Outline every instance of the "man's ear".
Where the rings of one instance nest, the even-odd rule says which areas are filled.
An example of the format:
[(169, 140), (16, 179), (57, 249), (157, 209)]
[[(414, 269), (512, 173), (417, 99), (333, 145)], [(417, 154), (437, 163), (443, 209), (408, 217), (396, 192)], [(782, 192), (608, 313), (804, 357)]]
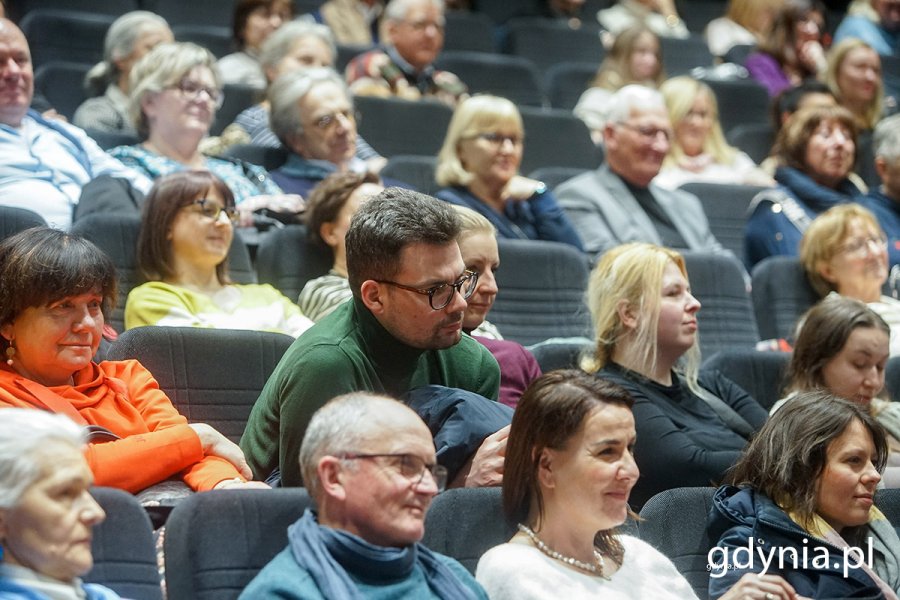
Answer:
[(319, 460), (317, 467), (317, 472), (322, 492), (328, 496), (337, 500), (345, 500), (347, 491), (344, 481), (344, 472), (340, 459), (333, 456), (326, 456)]
[(877, 175), (883, 183), (887, 177), (888, 165), (887, 160), (882, 156), (876, 156), (874, 159), (874, 163)]
[(366, 280), (361, 284), (360, 291), (360, 296), (363, 303), (373, 314), (378, 315), (383, 314), (385, 310), (384, 297), (384, 288), (377, 282), (373, 280)]
[(324, 222), (319, 229), (319, 235), (322, 240), (331, 247), (335, 247), (338, 243), (338, 239), (334, 232), (335, 226), (335, 222)]
[(616, 308), (619, 319), (626, 329), (632, 330), (637, 329), (638, 319), (633, 309), (628, 301), (623, 299), (619, 301)]

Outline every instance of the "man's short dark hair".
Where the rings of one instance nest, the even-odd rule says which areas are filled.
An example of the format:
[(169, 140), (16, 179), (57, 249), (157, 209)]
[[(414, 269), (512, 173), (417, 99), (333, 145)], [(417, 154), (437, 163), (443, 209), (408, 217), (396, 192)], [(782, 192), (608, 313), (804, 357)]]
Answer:
[(359, 297), (361, 284), (367, 280), (392, 279), (400, 269), (400, 252), (408, 245), (418, 243), (441, 245), (456, 241), (460, 228), (456, 214), (449, 204), (427, 195), (407, 189), (392, 187), (386, 189), (366, 202), (352, 219), (346, 238), (346, 259), (349, 282), (354, 296)]

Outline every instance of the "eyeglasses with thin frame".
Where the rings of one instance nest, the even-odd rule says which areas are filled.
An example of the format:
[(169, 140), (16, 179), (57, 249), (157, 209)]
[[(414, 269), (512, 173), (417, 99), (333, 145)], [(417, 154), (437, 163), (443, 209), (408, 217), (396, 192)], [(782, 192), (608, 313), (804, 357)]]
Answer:
[(487, 132), (474, 135), (467, 139), (477, 139), (482, 140), (493, 146), (498, 148), (502, 146), (504, 143), (509, 142), (515, 147), (519, 147), (523, 145), (524, 141), (524, 137), (520, 135), (509, 135), (496, 132)]
[(338, 111), (318, 117), (313, 123), (315, 127), (321, 130), (328, 130), (335, 126), (338, 122), (339, 117), (342, 117), (345, 121), (357, 124), (361, 121), (361, 116), (359, 112), (351, 109), (340, 111)]
[(216, 88), (207, 87), (195, 81), (184, 79), (178, 83), (166, 88), (178, 91), (184, 100), (193, 101), (200, 100), (202, 92), (206, 94), (210, 101), (214, 103), (217, 109), (222, 107), (224, 99), (222, 91)]
[(886, 249), (887, 241), (886, 237), (879, 235), (855, 238), (848, 241), (841, 245), (840, 250), (843, 253), (851, 257), (860, 258), (867, 256), (870, 252), (881, 252)]
[(421, 485), (427, 471), (435, 482), (438, 493), (444, 491), (447, 482), (448, 474), (446, 467), (435, 463), (429, 463), (417, 455), (406, 453), (376, 453), (372, 454), (358, 453), (344, 453), (338, 456), (344, 460), (372, 460), (386, 458), (390, 458), (389, 466), (415, 486)]
[(433, 27), (437, 33), (444, 33), (445, 29), (445, 22), (441, 21), (421, 20), (417, 20), (415, 21), (403, 21), (403, 23), (411, 28), (417, 33), (421, 33), (427, 31), (429, 27)]
[(223, 212), (224, 212), (229, 221), (233, 224), (237, 222), (239, 215), (238, 210), (233, 207), (225, 207), (214, 200), (204, 198), (195, 200), (184, 207), (198, 207), (195, 211), (205, 217), (217, 222)]
[(649, 126), (641, 126), (635, 125), (625, 122), (619, 122), (617, 125), (633, 131), (643, 138), (648, 141), (654, 141), (661, 135), (668, 143), (671, 139), (673, 135), (671, 129), (660, 128)]
[(456, 281), (452, 283), (445, 283), (439, 284), (430, 288), (419, 288), (408, 286), (389, 280), (375, 280), (376, 282), (394, 286), (404, 290), (409, 291), (428, 296), (430, 305), (433, 310), (440, 310), (449, 305), (453, 298), (455, 292), (459, 292), (463, 298), (467, 300), (473, 294), (477, 284), (478, 277), (478, 273), (467, 269), (462, 276)]

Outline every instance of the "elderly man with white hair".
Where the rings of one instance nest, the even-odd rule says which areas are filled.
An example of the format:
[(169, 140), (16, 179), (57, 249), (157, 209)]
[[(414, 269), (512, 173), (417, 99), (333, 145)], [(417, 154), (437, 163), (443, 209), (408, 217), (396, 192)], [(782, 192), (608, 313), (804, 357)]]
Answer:
[(323, 599), (394, 598), (487, 599), (486, 593), (462, 565), (453, 559), (431, 551), (419, 543), (424, 534), (425, 515), (433, 498), (446, 484), (447, 470), (436, 463), (434, 442), (427, 426), (410, 408), (391, 398), (367, 392), (355, 392), (335, 398), (316, 411), (307, 428), (299, 454), (300, 470), (318, 510), (306, 510), (303, 516), (288, 529), (288, 546), (256, 576), (239, 598)]
[(876, 171), (882, 183), (877, 188), (873, 187), (866, 196), (860, 199), (860, 203), (870, 209), (875, 215), (888, 238), (888, 250), (891, 265), (900, 265), (900, 115), (895, 115), (881, 121), (875, 128), (873, 138), (873, 150)]
[(452, 106), (467, 95), (467, 86), (453, 73), (435, 69), (434, 62), (443, 47), (445, 22), (443, 0), (391, 0), (385, 9), (384, 20), (385, 43), (383, 48), (372, 50), (354, 58), (348, 65), (344, 76), (354, 95), (381, 96), (394, 96), (410, 100), (417, 100), (424, 97), (433, 97)]
[(558, 199), (581, 238), (585, 251), (596, 257), (614, 246), (627, 242), (642, 241), (679, 249), (726, 252), (713, 235), (699, 199), (694, 195), (678, 190), (666, 190), (650, 183), (659, 172), (670, 145), (673, 133), (663, 97), (658, 91), (639, 85), (628, 85), (613, 94), (608, 106), (608, 120), (603, 131), (606, 161), (598, 170), (577, 176), (561, 184), (555, 191)]

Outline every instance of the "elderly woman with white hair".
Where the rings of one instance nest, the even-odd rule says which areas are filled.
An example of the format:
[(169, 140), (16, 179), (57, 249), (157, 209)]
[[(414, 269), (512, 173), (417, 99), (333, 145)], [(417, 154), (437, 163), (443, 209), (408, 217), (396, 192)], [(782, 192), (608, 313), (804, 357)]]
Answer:
[(161, 44), (141, 59), (132, 70), (130, 107), (131, 115), (143, 142), (136, 145), (115, 147), (108, 152), (125, 164), (153, 178), (177, 171), (196, 169), (208, 170), (226, 182), (232, 192), (243, 224), (252, 222), (251, 212), (260, 209), (269, 209), (281, 213), (300, 213), (304, 207), (303, 199), (295, 195), (285, 194), (261, 167), (233, 160), (203, 156), (199, 147), (201, 140), (206, 136), (223, 99), (221, 84), (214, 57), (208, 50), (192, 43)]
[(81, 104), (74, 114), (73, 123), (81, 128), (107, 132), (136, 133), (129, 115), (129, 78), (132, 66), (142, 57), (158, 44), (175, 41), (166, 19), (150, 11), (132, 11), (116, 19), (107, 31), (104, 44), (104, 59), (90, 70), (85, 77), (85, 86), (92, 96)]
[(581, 250), (582, 244), (577, 232), (558, 204), (553, 194), (543, 182), (520, 175), (518, 171), (522, 159), (525, 133), (520, 113), (509, 99), (488, 95), (479, 95), (464, 100), (455, 111), (439, 154), (436, 175), (437, 183), (445, 187), (436, 193), (437, 197), (450, 203), (467, 207), (484, 216), (497, 230), (497, 235), (504, 238), (555, 241), (569, 244)]
[(104, 586), (83, 583), (79, 578), (92, 568), (91, 529), (105, 519), (105, 513), (89, 493), (94, 478), (83, 454), (87, 438), (87, 432), (65, 416), (36, 410), (10, 408), (0, 411), (0, 544), (2, 551), (0, 562), (0, 597), (45, 600), (67, 598), (85, 598), (89, 600), (115, 600), (120, 596)]

